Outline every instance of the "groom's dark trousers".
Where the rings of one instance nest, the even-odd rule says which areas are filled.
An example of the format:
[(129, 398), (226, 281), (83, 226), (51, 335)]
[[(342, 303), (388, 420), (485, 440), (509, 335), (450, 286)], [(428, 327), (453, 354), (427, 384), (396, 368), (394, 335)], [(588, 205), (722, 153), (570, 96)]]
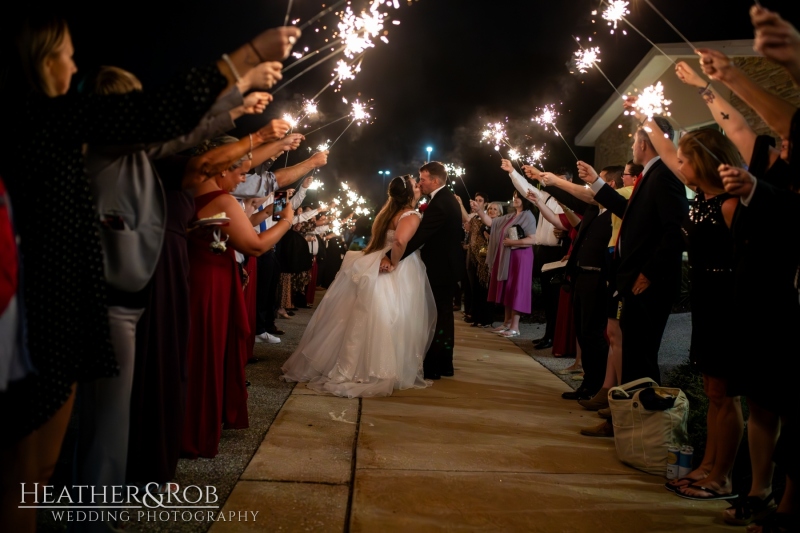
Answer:
[(446, 187), (438, 190), (429, 202), (419, 227), (407, 246), (403, 259), (421, 247), (421, 258), (425, 265), (437, 309), (437, 321), (434, 339), (426, 355), (423, 366), (426, 379), (436, 379), (442, 375), (453, 376), (454, 317), (453, 312), (454, 282), (462, 279), (465, 266), (462, 254), (461, 242), (463, 238), (463, 229), (461, 225), (461, 210), (453, 193)]

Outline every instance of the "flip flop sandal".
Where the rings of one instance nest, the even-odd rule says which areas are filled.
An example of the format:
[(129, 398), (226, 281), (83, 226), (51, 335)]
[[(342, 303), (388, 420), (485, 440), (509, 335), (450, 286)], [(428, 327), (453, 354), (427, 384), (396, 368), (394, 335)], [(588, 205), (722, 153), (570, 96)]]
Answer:
[[(664, 486), (668, 491), (673, 492), (677, 492), (677, 490), (684, 487), (689, 486), (695, 483), (702, 482), (702, 480), (698, 480), (687, 477), (683, 477), (678, 479), (668, 481)], [(674, 483), (682, 482), (680, 481), (686, 481), (690, 482), (686, 485), (676, 486)]]
[[(721, 494), (709, 488), (698, 485), (692, 484), (675, 491), (675, 494), (683, 498), (691, 500), (702, 501), (725, 500), (738, 498), (738, 494)], [(695, 496), (684, 493), (682, 490), (687, 488), (702, 491), (708, 494), (710, 496)]]
[(723, 521), (727, 524), (741, 526), (746, 526), (758, 520), (762, 520), (774, 513), (777, 507), (774, 501), (774, 494), (771, 493), (763, 499), (756, 496), (748, 496), (740, 498), (736, 501), (727, 509), (723, 513)]

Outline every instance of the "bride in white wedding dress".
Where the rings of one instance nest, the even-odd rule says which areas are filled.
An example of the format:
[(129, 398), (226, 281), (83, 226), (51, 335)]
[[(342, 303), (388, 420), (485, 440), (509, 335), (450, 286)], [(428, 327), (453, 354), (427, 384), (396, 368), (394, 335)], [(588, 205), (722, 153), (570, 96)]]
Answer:
[[(417, 250), (399, 263), (407, 244), (419, 225), (422, 214), (414, 210), (421, 193), (415, 180), (410, 176), (393, 178), (389, 186), (389, 198), (374, 221), (370, 243), (365, 250), (347, 252), (340, 270), (316, 310), (296, 350), (282, 367), (284, 381), (306, 382), (309, 389), (345, 397), (390, 396), (394, 389), (423, 388), (431, 384), (423, 379), (422, 363), (433, 337), (436, 320), (436, 308), (424, 265)], [(379, 274), (380, 261), (390, 249), (394, 268), (389, 274)]]

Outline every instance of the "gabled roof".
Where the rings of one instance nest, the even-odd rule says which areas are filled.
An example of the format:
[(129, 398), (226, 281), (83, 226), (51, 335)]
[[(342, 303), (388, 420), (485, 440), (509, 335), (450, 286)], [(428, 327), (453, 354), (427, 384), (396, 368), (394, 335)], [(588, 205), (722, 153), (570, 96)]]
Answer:
[[(662, 52), (654, 47), (650, 50), (629, 75), (618, 87), (619, 91), (624, 94), (631, 92), (635, 89), (642, 89), (655, 83), (668, 69), (672, 68), (672, 62), (689, 58), (696, 60), (697, 56), (691, 47), (684, 43), (658, 44), (658, 47), (670, 57), (665, 57)], [(614, 92), (605, 103), (595, 114), (575, 138), (575, 145), (580, 146), (594, 146), (597, 139), (621, 114), (620, 96)], [(732, 40), (730, 41), (715, 41), (694, 43), (697, 48), (709, 48), (718, 50), (730, 57), (740, 57), (759, 56), (753, 49), (753, 40)]]

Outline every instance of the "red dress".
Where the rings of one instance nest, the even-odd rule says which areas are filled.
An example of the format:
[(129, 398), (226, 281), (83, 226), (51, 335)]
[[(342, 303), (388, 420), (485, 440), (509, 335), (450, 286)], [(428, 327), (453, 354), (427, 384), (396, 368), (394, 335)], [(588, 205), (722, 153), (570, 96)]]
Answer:
[[(244, 341), (249, 334), (248, 318), (238, 268), (232, 246), (222, 253), (211, 252), (210, 239), (189, 233), (188, 243), (190, 266), (190, 333), (187, 354), (187, 387), (186, 408), (182, 441), (182, 456), (191, 458), (204, 457), (213, 458), (217, 453), (223, 422), (247, 420), (243, 357)], [(229, 194), (224, 191), (215, 191), (195, 198), (195, 215), (220, 194)]]

